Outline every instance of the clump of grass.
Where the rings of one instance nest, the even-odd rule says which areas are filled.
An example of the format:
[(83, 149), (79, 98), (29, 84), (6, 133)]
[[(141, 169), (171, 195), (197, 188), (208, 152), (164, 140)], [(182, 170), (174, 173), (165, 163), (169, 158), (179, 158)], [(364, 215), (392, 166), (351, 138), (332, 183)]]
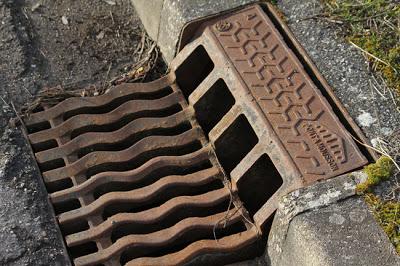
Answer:
[(372, 187), (376, 186), (377, 185), (382, 181), (387, 180), (391, 177), (394, 171), (394, 165), (392, 161), (389, 157), (385, 156), (383, 156), (378, 159), (376, 163), (372, 164), (367, 165), (369, 166), (364, 167), (364, 171), (367, 175), (368, 176), (365, 182), (358, 184), (356, 190), (358, 194), (362, 194), (366, 192), (370, 192)]
[(390, 240), (393, 244), (398, 254), (400, 254), (400, 202), (391, 200), (389, 201), (383, 201), (378, 197), (371, 193), (367, 193), (365, 196), (366, 201), (372, 210), (375, 218), (380, 224), (383, 229), (388, 236)]
[(343, 24), (346, 37), (353, 45), (364, 51), (371, 64), (372, 68), (377, 71), (384, 79), (389, 87), (400, 93), (400, 6), (397, 0), (323, 0), (327, 8), (327, 14), (332, 20)]

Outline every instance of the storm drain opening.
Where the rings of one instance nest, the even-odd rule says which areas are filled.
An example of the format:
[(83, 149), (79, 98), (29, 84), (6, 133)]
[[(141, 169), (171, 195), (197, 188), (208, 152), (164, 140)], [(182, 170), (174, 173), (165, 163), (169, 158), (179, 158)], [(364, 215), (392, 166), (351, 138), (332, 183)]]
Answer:
[(215, 142), (215, 147), (217, 156), (221, 164), (225, 171), (229, 174), (250, 151), (253, 147), (257, 144), (258, 140), (257, 136), (252, 128), (250, 124), (244, 115), (240, 115), (224, 132)]
[(235, 100), (229, 89), (223, 79), (218, 79), (194, 106), (196, 114), (197, 121), (200, 125), (207, 136), (211, 130), (226, 114), (232, 107), (235, 103)]
[(283, 183), (283, 180), (273, 163), (267, 155), (263, 154), (245, 173), (242, 177), (237, 184), (240, 197), (251, 216), (254, 216), (257, 211), (271, 198), (274, 193), (276, 193)]
[(176, 75), (177, 83), (184, 95), (187, 100), (189, 96), (211, 72), (214, 68), (214, 64), (212, 60), (203, 46), (198, 46), (175, 71)]
[(196, 34), (197, 38), (188, 43), (172, 62), (171, 72), (161, 79), (149, 83), (121, 84), (113, 88), (107, 94), (89, 98), (69, 98), (52, 107), (45, 106), (25, 118), (26, 136), (32, 148), (52, 204), (73, 265), (165, 265), (202, 264), (223, 265), (263, 255), (271, 225), (280, 197), (295, 189), (354, 170), (366, 164), (367, 160), (319, 91), (299, 60), (286, 43), (266, 13), (257, 4), (238, 11), (205, 21)]

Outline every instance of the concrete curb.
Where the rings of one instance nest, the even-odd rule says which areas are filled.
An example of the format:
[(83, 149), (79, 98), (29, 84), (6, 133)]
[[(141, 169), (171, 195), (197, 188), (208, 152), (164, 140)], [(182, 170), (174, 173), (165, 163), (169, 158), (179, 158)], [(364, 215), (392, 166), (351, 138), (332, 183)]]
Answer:
[(258, 2), (254, 0), (232, 0), (216, 1), (198, 0), (194, 1), (180, 0), (156, 0), (152, 1), (144, 0), (131, 0), (133, 5), (139, 16), (149, 36), (156, 41), (162, 53), (165, 60), (169, 63), (175, 57), (180, 36), (182, 30), (187, 23), (202, 18), (223, 12), (248, 4)]
[(357, 178), (364, 173), (355, 172), (324, 181), (311, 186), (294, 191), (282, 198), (271, 229), (268, 242), (268, 251), (266, 255), (266, 261), (270, 260), (271, 265), (287, 266), (296, 265), (300, 266), (313, 265), (400, 265), (400, 258), (382, 229), (377, 223), (363, 200), (359, 197), (354, 197)]
[(350, 175), (343, 175), (311, 186), (294, 191), (283, 197), (279, 203), (279, 207), (276, 213), (269, 238), (268, 245), (268, 250), (271, 260), (274, 264), (279, 265), (279, 260), (276, 258), (281, 258), (284, 251), (282, 248), (286, 240), (287, 233), (291, 222), (293, 218), (300, 214), (310, 210), (326, 206), (354, 195), (355, 191), (356, 183)]

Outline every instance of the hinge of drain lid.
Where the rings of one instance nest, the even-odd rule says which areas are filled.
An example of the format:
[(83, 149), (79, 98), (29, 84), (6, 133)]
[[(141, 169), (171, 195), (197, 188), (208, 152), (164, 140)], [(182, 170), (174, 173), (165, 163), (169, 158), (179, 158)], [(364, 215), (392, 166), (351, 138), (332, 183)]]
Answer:
[(86, 98), (70, 98), (53, 107), (37, 111), (25, 119), (27, 134), (43, 177), (71, 258), (75, 265), (179, 265), (187, 263), (202, 263), (225, 264), (262, 255), (264, 240), (259, 233), (263, 231), (266, 237), (266, 223), (270, 221), (280, 196), (292, 190), (322, 179), (333, 177), (364, 165), (366, 160), (299, 61), (283, 40), (282, 36), (259, 6), (252, 6), (203, 24), (201, 34), (181, 51), (172, 63), (170, 74), (158, 80), (142, 84), (121, 84), (102, 96)]

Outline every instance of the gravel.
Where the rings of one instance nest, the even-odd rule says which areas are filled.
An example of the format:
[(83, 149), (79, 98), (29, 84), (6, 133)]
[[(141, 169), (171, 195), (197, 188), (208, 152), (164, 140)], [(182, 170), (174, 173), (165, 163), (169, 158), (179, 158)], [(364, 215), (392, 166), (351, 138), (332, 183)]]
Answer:
[(337, 25), (321, 19), (310, 19), (314, 16), (323, 12), (320, 0), (278, 0), (278, 6), (287, 18), (287, 22), (296, 37), (301, 43), (316, 65), (331, 86), (338, 97), (364, 132), (367, 137), (371, 140), (379, 137), (384, 138), (393, 133), (396, 129), (400, 128), (400, 113), (396, 108), (388, 91), (383, 97), (376, 92), (369, 84), (374, 81), (371, 74), (368, 70), (367, 63), (361, 52), (351, 45), (340, 34), (342, 29)]

